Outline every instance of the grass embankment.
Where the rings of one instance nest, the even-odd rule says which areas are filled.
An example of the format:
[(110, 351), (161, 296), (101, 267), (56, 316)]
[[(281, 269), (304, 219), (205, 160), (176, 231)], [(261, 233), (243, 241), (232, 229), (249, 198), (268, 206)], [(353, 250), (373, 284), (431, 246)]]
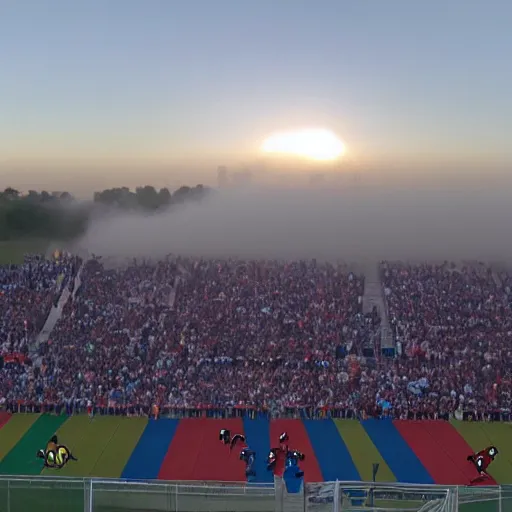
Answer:
[(49, 244), (49, 240), (27, 239), (19, 239), (21, 240), (0, 241), (0, 265), (13, 264), (18, 264), (23, 262), (23, 258), (25, 254), (46, 254)]

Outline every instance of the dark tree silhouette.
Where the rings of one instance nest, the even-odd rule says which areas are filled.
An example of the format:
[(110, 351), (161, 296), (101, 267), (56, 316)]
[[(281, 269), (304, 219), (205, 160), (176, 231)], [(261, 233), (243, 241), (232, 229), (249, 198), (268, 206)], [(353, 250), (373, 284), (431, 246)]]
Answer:
[[(46, 191), (40, 191), (30, 190), (24, 195), (12, 187), (7, 187), (0, 195), (0, 240), (8, 240), (31, 237), (62, 239), (69, 239), (80, 235), (86, 229), (94, 206), (89, 203), (78, 203), (69, 192), (55, 192), (51, 194)], [(170, 207), (190, 201), (200, 200), (210, 190), (200, 185), (193, 187), (182, 186), (172, 194), (166, 187), (157, 191), (153, 186), (148, 185), (136, 188), (135, 193), (126, 187), (118, 187), (94, 193), (94, 204), (122, 210), (139, 210), (156, 213)], [(73, 202), (75, 207), (69, 208)]]

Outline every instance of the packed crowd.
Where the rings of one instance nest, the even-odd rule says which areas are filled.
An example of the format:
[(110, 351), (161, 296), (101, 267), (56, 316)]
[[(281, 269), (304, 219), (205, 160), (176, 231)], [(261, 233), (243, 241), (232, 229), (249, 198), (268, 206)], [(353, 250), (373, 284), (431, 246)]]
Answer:
[(4, 401), (9, 397), (25, 393), (25, 388), (28, 380), (26, 368), (21, 363), (30, 363), (28, 356), (29, 346), (33, 344), (62, 288), (73, 278), (80, 264), (77, 258), (64, 256), (50, 261), (38, 256), (26, 256), (23, 264), (0, 267), (0, 366), (5, 367), (0, 370), (0, 400)]
[(453, 412), (459, 417), (465, 409), (478, 417), (485, 411), (498, 411), (509, 416), (511, 407), (512, 378), (512, 297), (507, 275), (495, 273), (489, 267), (479, 264), (457, 268), (453, 265), (421, 265), (413, 266), (384, 264), (381, 270), (390, 323), (394, 331), (400, 356), (395, 362), (393, 379), (396, 383), (388, 391), (397, 412), (412, 410), (429, 415)]
[[(397, 417), (441, 417), (510, 411), (511, 379), (509, 373), (512, 351), (508, 345), (512, 332), (510, 281), (505, 274), (494, 274), (487, 267), (383, 264), (381, 270), (388, 317), (397, 342), (397, 358), (365, 357), (363, 347), (379, 336), (380, 318), (362, 312), (364, 280), (343, 266), (308, 262), (171, 259), (155, 263), (141, 262), (110, 269), (96, 258), (85, 263), (80, 276), (81, 286), (68, 301), (47, 342), (40, 345), (41, 363), (28, 371), (18, 366), (0, 372), (0, 400), (14, 409), (20, 400), (30, 404), (63, 404), (69, 409), (93, 407), (134, 412), (159, 404), (165, 410), (247, 407), (279, 414), (299, 408), (349, 416), (392, 414)], [(55, 263), (39, 262), (38, 279), (9, 276), (13, 285), (32, 281), (36, 291), (55, 290)], [(39, 300), (48, 307), (36, 308), (44, 317), (52, 303), (51, 291), (48, 298)], [(75, 261), (65, 272), (67, 277), (76, 274)], [(13, 338), (2, 333), (1, 341), (11, 343)], [(4, 296), (0, 307), (13, 306)], [(17, 268), (19, 276), (33, 271)]]
[(179, 291), (174, 324), (174, 334), (184, 349), (177, 370), (171, 367), (173, 378), (169, 400), (174, 405), (185, 405), (189, 403), (242, 404), (276, 408), (289, 404), (302, 406), (308, 404), (322, 405), (335, 400), (335, 393), (348, 360), (343, 360), (344, 355), (360, 353), (362, 344), (371, 334), (373, 327), (361, 313), (364, 280), (343, 268), (311, 262), (280, 263), (275, 261), (257, 262), (215, 261), (194, 262), (189, 259), (186, 274)]
[(41, 329), (48, 315), (59, 288), (63, 287), (75, 273), (79, 262), (74, 258), (61, 257), (57, 260), (50, 261), (38, 256), (27, 256), (22, 265), (10, 265), (6, 267), (0, 267), (0, 294), (2, 298), (0, 302), (0, 354), (26, 351), (28, 344)]

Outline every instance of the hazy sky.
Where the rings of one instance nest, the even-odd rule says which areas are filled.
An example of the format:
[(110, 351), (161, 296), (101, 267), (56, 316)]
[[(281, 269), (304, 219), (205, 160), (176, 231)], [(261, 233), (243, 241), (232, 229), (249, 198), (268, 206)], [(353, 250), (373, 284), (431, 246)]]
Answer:
[(305, 126), (322, 126), (334, 130), (347, 144), (346, 165), (386, 166), (399, 165), (480, 170), (505, 169), (512, 161), (512, 100), (510, 94), (512, 87), (512, 3), (504, 0), (365, 1), (361, 0), (145, 0), (0, 0), (0, 185), (77, 189), (154, 181), (158, 185), (215, 181), (216, 164), (236, 165), (254, 162), (262, 139), (274, 131)]

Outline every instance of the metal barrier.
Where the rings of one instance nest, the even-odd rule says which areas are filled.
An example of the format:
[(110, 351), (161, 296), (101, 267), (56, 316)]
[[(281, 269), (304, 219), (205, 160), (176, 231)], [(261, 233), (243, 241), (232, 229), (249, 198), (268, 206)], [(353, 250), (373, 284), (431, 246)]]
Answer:
[(288, 494), (282, 481), (277, 479), (273, 485), (215, 482), (130, 481), (126, 480), (54, 477), (0, 476), (0, 512), (24, 512), (28, 511), (49, 512), (230, 512), (336, 512), (356, 510), (438, 512), (512, 512), (512, 486), (478, 487), (466, 487), (388, 483), (343, 482), (307, 483), (299, 494)]

